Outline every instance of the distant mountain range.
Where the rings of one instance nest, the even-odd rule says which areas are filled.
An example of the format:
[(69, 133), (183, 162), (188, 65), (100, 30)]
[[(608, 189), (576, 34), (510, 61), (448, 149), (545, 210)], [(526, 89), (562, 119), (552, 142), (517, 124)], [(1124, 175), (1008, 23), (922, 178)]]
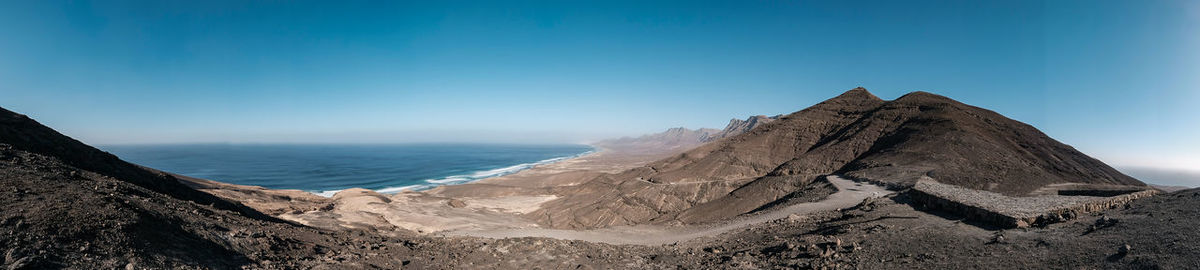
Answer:
[(702, 144), (743, 133), (761, 125), (779, 119), (779, 115), (770, 117), (759, 115), (750, 117), (744, 120), (738, 119), (731, 119), (728, 125), (722, 130), (708, 128), (692, 129), (681, 127), (671, 128), (663, 132), (644, 135), (637, 137), (625, 137), (600, 141), (592, 144), (597, 147), (620, 150), (627, 152), (668, 152), (688, 150)]
[(568, 228), (588, 228), (642, 223), (707, 222), (747, 213), (816, 191), (814, 183), (821, 175), (838, 174), (900, 186), (911, 185), (920, 179), (932, 179), (943, 183), (1021, 197), (1046, 185), (1060, 183), (1145, 186), (1142, 182), (1047, 136), (1033, 127), (988, 110), (964, 104), (942, 96), (924, 92), (913, 92), (891, 101), (882, 100), (862, 88), (857, 88), (803, 110), (780, 117), (758, 117), (734, 121), (720, 133), (674, 129), (665, 133), (617, 141), (631, 145), (663, 145), (667, 142), (708, 142), (688, 151), (621, 173), (601, 176), (561, 192), (562, 199), (552, 201), (530, 216), (549, 226)]
[(751, 130), (761, 125), (777, 120), (781, 115), (770, 116), (770, 117), (763, 115), (758, 115), (756, 116), (751, 116), (745, 120), (735, 119), (731, 119), (729, 123), (721, 132), (713, 134), (707, 137), (703, 138), (703, 142), (709, 142), (728, 137), (734, 136)]

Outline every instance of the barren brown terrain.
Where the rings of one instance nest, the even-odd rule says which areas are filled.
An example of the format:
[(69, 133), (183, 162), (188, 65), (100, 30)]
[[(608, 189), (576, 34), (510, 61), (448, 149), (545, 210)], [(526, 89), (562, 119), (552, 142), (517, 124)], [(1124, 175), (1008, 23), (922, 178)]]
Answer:
[(947, 200), (969, 203), (977, 196), (1059, 208), (1153, 189), (1027, 126), (989, 111), (920, 91), (892, 101), (879, 100), (864, 89), (856, 89), (801, 111), (776, 118), (762, 117), (734, 121), (721, 133), (693, 137), (680, 130), (611, 144), (596, 153), (502, 177), (421, 192), (382, 194), (363, 189), (348, 189), (328, 198), (293, 190), (274, 190), (186, 177), (131, 164), (61, 134), (25, 116), (0, 108), (0, 225), (0, 266), (10, 269), (72, 268), (191, 269), (876, 269), (1015, 268), (1090, 269), (1192, 269), (1200, 266), (1200, 191), (1191, 188), (1058, 215), (1056, 220), (1020, 228), (1003, 227), (952, 207), (927, 203), (915, 186), (932, 180)]
[(543, 225), (560, 228), (592, 228), (649, 223), (705, 223), (745, 214), (772, 204), (786, 204), (792, 197), (802, 197), (806, 187), (821, 175), (837, 174), (902, 188), (909, 187), (923, 176), (943, 183), (1022, 197), (1043, 186), (1062, 183), (1117, 185), (1145, 188), (1145, 184), (1046, 136), (1032, 127), (987, 110), (960, 103), (948, 98), (924, 92), (914, 92), (891, 101), (882, 100), (862, 88), (857, 88), (803, 110), (784, 116), (743, 133), (712, 142), (680, 154), (620, 173), (601, 175), (590, 181), (563, 190), (564, 198), (548, 202), (540, 209), (530, 214)]

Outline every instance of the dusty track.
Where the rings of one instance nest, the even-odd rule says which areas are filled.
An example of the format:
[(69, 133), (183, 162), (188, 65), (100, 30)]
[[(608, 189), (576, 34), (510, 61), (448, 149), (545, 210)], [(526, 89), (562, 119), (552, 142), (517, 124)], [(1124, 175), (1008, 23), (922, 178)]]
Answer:
[(534, 228), (526, 228), (449, 231), (441, 234), (447, 236), (470, 236), (501, 239), (503, 238), (540, 237), (568, 240), (578, 240), (614, 244), (659, 245), (683, 242), (702, 237), (713, 237), (729, 231), (745, 228), (752, 225), (788, 217), (793, 214), (802, 215), (822, 211), (827, 211), (852, 207), (867, 198), (883, 196), (894, 193), (880, 186), (852, 181), (835, 176), (827, 176), (828, 181), (838, 188), (838, 192), (830, 195), (823, 201), (796, 204), (772, 211), (738, 218), (716, 224), (689, 226), (670, 226), (652, 225), (622, 226), (583, 231), (573, 230)]

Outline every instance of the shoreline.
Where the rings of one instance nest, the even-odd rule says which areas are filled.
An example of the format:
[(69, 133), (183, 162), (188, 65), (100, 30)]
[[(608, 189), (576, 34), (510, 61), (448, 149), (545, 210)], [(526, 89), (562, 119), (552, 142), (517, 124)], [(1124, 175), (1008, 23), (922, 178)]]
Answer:
[[(494, 178), (517, 174), (532, 169), (543, 166), (581, 158), (600, 153), (606, 149), (590, 145), (585, 145), (593, 149), (578, 154), (551, 158), (537, 161), (524, 163), (493, 169), (487, 169), (475, 171), (469, 174), (462, 174), (445, 176), (440, 178), (420, 180), (425, 184), (419, 184), (396, 186), (392, 186), (370, 190), (378, 193), (391, 195), (406, 192), (422, 192), (445, 186), (450, 186), (468, 184)], [(347, 190), (354, 189), (359, 189), (362, 187), (348, 187), (343, 189), (331, 190), (304, 190), (302, 191), (326, 198), (332, 198), (336, 193)]]
[(382, 193), (370, 189), (350, 188), (328, 193), (334, 196), (327, 197), (303, 190), (276, 190), (262, 187), (231, 184), (208, 180), (180, 179), (192, 187), (229, 200), (241, 202), (250, 207), (278, 218), (313, 227), (332, 229), (360, 228), (421, 234), (443, 231), (478, 231), (541, 227), (541, 225), (523, 216), (540, 208), (542, 204), (562, 197), (555, 190), (581, 184), (600, 175), (624, 171), (672, 155), (675, 151), (652, 152), (610, 148), (588, 145), (592, 150), (577, 154), (478, 172), (489, 172), (486, 177), (459, 182), (436, 183), (430, 189), (418, 190), (405, 189), (392, 193)]

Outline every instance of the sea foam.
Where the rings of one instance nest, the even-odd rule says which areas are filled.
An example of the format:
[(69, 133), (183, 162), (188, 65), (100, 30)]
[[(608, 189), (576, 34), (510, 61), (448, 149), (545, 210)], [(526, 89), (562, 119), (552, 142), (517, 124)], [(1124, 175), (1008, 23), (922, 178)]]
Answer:
[[(593, 150), (574, 155), (547, 159), (535, 162), (519, 164), (500, 168), (477, 171), (469, 174), (459, 175), (453, 175), (441, 178), (424, 180), (427, 184), (408, 185), (393, 187), (387, 187), (374, 190), (379, 193), (392, 194), (407, 191), (417, 191), (430, 189), (437, 186), (445, 185), (464, 184), (488, 178), (503, 176), (512, 174), (538, 166), (562, 161), (587, 155), (596, 152)], [(342, 190), (317, 191), (313, 191), (315, 194), (326, 197), (330, 197)]]

